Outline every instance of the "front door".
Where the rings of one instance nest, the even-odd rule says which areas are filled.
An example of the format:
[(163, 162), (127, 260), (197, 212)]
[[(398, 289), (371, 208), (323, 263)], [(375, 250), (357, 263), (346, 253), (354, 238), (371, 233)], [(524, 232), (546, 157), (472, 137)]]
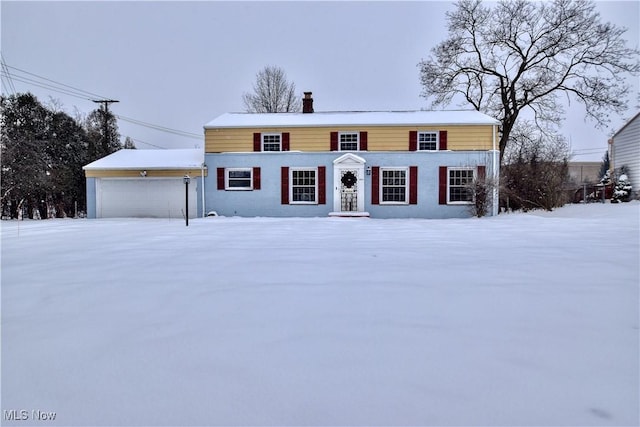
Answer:
[(347, 216), (361, 216), (364, 210), (365, 206), (364, 177), (365, 173), (364, 167), (365, 163), (365, 159), (352, 153), (347, 153), (334, 160), (334, 212), (337, 214), (344, 214)]
[(341, 176), (340, 179), (340, 212), (357, 212), (359, 203), (358, 202), (358, 169), (344, 169), (340, 171)]

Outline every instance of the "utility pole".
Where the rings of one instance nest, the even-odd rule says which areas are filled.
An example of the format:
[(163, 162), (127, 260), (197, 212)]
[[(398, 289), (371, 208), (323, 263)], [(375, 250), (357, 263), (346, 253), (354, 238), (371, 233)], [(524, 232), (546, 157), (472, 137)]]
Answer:
[(102, 104), (104, 108), (103, 119), (104, 135), (102, 145), (103, 156), (104, 155), (108, 154), (109, 131), (108, 124), (108, 105), (111, 103), (115, 103), (119, 102), (118, 100), (106, 99), (101, 100), (91, 100), (95, 103)]

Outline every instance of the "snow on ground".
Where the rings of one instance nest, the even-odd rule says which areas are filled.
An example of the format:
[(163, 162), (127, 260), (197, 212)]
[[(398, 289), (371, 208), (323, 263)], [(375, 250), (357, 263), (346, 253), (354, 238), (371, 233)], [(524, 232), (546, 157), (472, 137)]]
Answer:
[[(2, 222), (2, 404), (4, 425), (511, 425), (639, 425), (639, 202), (621, 204), (570, 205), (552, 212), (504, 214), (494, 218), (441, 220), (211, 218), (191, 220), (188, 228), (179, 220), (63, 220)], [(56, 412), (54, 421), (33, 420), (40, 412)]]

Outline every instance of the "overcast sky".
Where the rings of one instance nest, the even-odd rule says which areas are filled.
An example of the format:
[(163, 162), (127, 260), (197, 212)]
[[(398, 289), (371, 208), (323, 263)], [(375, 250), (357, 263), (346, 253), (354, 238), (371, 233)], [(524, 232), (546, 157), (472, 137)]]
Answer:
[[(426, 108), (428, 103), (420, 94), (418, 61), (429, 56), (431, 48), (446, 37), (445, 12), (453, 9), (453, 2), (212, 2), (17, 2), (4, 0), (0, 3), (2, 56), (12, 77), (13, 89), (3, 77), (3, 93), (32, 91), (43, 103), (52, 98), (59, 100), (68, 114), (75, 115), (75, 108), (85, 114), (97, 107), (89, 98), (114, 99), (120, 101), (109, 108), (124, 118), (195, 134), (191, 137), (159, 131), (123, 120), (119, 121), (121, 135), (133, 137), (138, 148), (191, 148), (202, 145), (203, 124), (228, 111), (243, 111), (242, 94), (251, 90), (257, 72), (266, 65), (282, 66), (299, 93), (313, 91), (315, 111), (346, 110), (408, 110)], [(601, 160), (610, 131), (597, 131), (591, 122), (584, 123), (584, 111), (581, 105), (572, 103), (563, 131), (576, 152), (575, 161)], [(631, 47), (639, 46), (640, 1), (608, 1), (596, 3), (604, 20), (628, 28), (627, 38)], [(612, 118), (616, 130), (637, 112), (638, 77), (630, 79), (633, 85), (631, 108), (624, 116)], [(92, 94), (71, 96), (21, 80), (33, 79), (44, 87), (62, 83)], [(50, 79), (46, 82), (26, 72)]]

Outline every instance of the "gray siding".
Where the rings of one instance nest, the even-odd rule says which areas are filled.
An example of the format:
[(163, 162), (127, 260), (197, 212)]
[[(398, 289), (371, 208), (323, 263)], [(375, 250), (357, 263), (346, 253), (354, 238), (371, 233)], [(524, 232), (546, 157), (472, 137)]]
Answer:
[[(231, 153), (205, 154), (205, 161), (209, 172), (206, 181), (206, 212), (216, 211), (219, 215), (253, 217), (257, 216), (278, 217), (319, 217), (326, 216), (334, 210), (333, 161), (342, 156), (344, 152), (279, 152), (275, 153)], [(463, 205), (439, 205), (438, 171), (440, 166), (459, 167), (486, 166), (487, 177), (492, 175), (492, 153), (484, 151), (445, 151), (437, 152), (353, 152), (366, 160), (365, 167), (401, 167), (418, 166), (418, 203), (414, 205), (371, 205), (371, 175), (364, 175), (364, 208), (373, 218), (457, 218), (470, 216), (468, 207)], [(281, 166), (294, 167), (326, 167), (326, 204), (302, 205), (281, 205)], [(229, 191), (217, 189), (217, 168), (240, 168), (259, 167), (261, 171), (261, 189), (252, 191)]]
[(623, 166), (626, 166), (634, 193), (637, 193), (640, 188), (640, 114), (634, 117), (631, 121), (614, 136), (614, 167), (618, 169)]

